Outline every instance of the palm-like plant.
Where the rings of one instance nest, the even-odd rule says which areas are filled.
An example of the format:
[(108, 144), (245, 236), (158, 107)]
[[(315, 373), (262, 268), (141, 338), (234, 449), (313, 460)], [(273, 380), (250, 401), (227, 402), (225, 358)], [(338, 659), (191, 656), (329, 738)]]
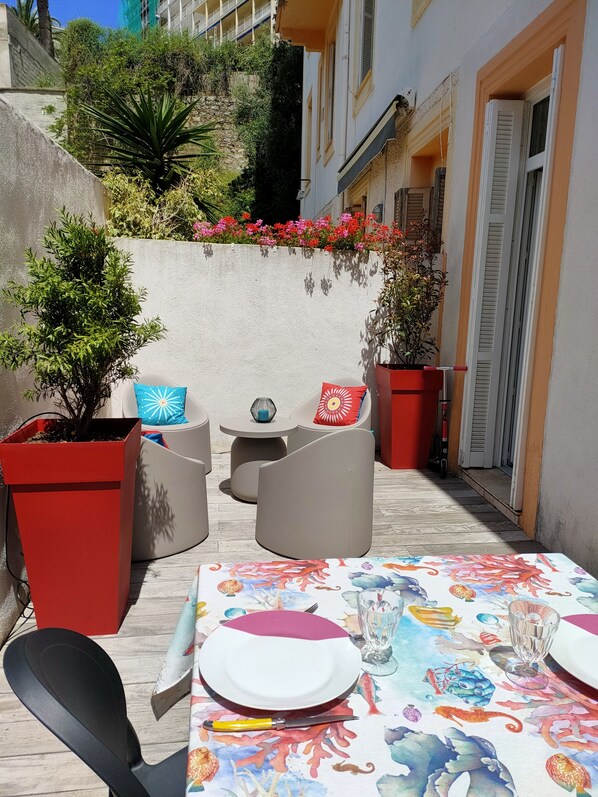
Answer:
[(31, 33), (37, 37), (39, 36), (39, 19), (35, 0), (16, 0), (16, 5), (11, 7), (12, 9), (21, 22)]
[(101, 139), (97, 147), (102, 160), (92, 165), (117, 167), (127, 174), (140, 174), (148, 180), (157, 195), (174, 186), (187, 174), (191, 173), (193, 163), (197, 158), (215, 155), (211, 135), (214, 129), (212, 124), (185, 126), (198, 101), (193, 102), (181, 108), (180, 101), (169, 95), (162, 95), (154, 99), (149, 91), (141, 92), (139, 96), (121, 96), (111, 91), (106, 92), (108, 110), (86, 105), (82, 108), (96, 123)]

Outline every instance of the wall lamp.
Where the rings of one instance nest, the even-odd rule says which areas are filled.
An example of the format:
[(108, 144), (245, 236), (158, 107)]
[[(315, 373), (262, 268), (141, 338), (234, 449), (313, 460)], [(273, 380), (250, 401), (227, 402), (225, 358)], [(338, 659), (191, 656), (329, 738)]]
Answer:
[(305, 197), (306, 193), (311, 182), (311, 178), (301, 178), (299, 183), (307, 183), (305, 188), (300, 187), (297, 194), (296, 199), (300, 201)]
[(383, 203), (379, 203), (372, 209), (372, 213), (377, 223), (381, 223), (383, 219), (383, 215), (384, 207)]

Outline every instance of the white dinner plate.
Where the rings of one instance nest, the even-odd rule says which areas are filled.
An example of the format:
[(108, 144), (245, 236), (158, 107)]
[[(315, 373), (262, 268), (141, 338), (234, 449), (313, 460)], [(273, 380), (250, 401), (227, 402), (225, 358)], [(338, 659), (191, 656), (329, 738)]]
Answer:
[(205, 641), (199, 653), (199, 667), (202, 678), (220, 696), (241, 706), (269, 711), (294, 710), (318, 706), (338, 697), (351, 688), (359, 676), (361, 665), (361, 654), (346, 632), (333, 622), (316, 615), (291, 611), (265, 611), (250, 614), (234, 619), (213, 631)]
[(580, 626), (563, 617), (559, 625), (552, 645), (549, 652), (561, 667), (584, 683), (598, 690), (598, 627), (595, 632), (589, 629), (596, 619), (596, 615), (573, 615), (570, 619), (574, 619), (586, 628)]

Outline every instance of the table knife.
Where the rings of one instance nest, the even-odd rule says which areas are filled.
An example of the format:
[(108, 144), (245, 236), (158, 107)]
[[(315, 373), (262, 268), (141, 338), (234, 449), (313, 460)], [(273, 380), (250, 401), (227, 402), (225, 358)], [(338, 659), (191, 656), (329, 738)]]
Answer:
[(315, 725), (322, 725), (359, 719), (354, 715), (324, 715), (319, 716), (300, 718), (267, 718), (226, 721), (205, 721), (202, 726), (209, 730), (217, 732), (240, 732), (266, 730), (274, 729), (279, 730), (290, 728), (302, 728)]

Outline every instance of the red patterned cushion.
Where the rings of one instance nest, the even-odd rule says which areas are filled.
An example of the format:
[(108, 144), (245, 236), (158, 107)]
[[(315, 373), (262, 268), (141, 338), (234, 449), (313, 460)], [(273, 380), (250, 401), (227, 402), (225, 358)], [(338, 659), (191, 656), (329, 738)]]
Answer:
[(314, 420), (314, 423), (330, 426), (347, 426), (352, 425), (358, 420), (361, 404), (367, 390), (367, 386), (341, 386), (324, 382), (322, 386), (322, 392)]

